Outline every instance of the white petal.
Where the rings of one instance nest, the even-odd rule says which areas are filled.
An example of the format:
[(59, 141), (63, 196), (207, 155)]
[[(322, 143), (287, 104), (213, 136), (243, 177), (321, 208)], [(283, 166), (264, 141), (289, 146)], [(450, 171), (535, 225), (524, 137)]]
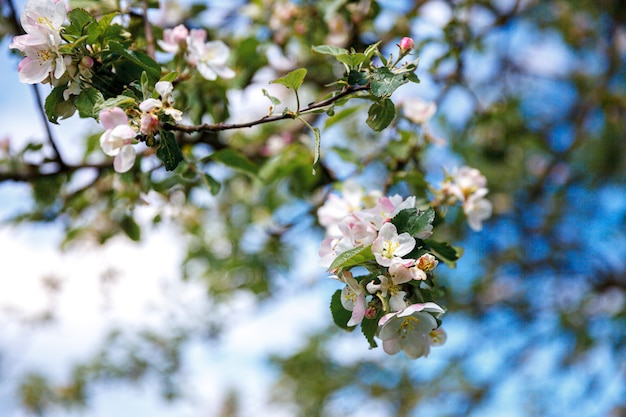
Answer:
[(116, 172), (122, 173), (127, 171), (131, 169), (134, 164), (136, 156), (134, 147), (131, 145), (125, 145), (120, 149), (120, 153), (114, 158), (114, 168)]

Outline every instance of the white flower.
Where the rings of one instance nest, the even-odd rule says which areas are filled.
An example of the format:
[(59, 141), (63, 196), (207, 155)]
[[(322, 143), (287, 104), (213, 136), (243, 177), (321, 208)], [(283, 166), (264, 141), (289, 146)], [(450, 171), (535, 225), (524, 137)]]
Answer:
[(15, 36), (9, 47), (21, 51), (26, 57), (18, 64), (18, 75), (21, 82), (32, 84), (43, 82), (51, 75), (56, 79), (61, 78), (66, 71), (67, 66), (72, 61), (70, 56), (65, 57), (59, 53), (59, 47), (62, 42), (60, 35), (60, 29), (67, 16), (64, 2), (57, 3), (50, 0), (31, 0), (27, 5), (24, 13), (21, 18), (22, 25), (27, 34)]
[(392, 311), (399, 311), (404, 309), (407, 305), (406, 300), (405, 302), (406, 291), (401, 290), (400, 284), (407, 282), (409, 280), (404, 280), (404, 277), (392, 277), (390, 278), (384, 275), (379, 275), (377, 278), (378, 283), (375, 281), (371, 281), (365, 286), (369, 293), (374, 294), (379, 292), (382, 297), (389, 297), (389, 306)]
[(189, 64), (196, 66), (201, 75), (208, 80), (216, 80), (218, 76), (225, 79), (230, 79), (235, 76), (235, 72), (226, 65), (231, 50), (221, 41), (215, 41), (205, 42), (206, 36), (206, 32), (202, 30), (191, 30), (189, 37), (187, 38), (189, 54), (187, 58)]
[(394, 258), (400, 258), (412, 251), (416, 244), (415, 239), (408, 233), (398, 234), (395, 226), (391, 223), (385, 223), (381, 228), (378, 237), (372, 242), (372, 251), (378, 263), (383, 266), (390, 266)]
[(481, 188), (467, 198), (467, 199), (463, 204), (463, 209), (466, 216), (468, 224), (474, 231), (480, 231), (482, 228), (482, 222), (491, 217), (492, 211), (492, 203), (488, 200), (484, 198), (488, 191), (486, 188)]
[(161, 111), (167, 115), (168, 115), (177, 122), (182, 120), (182, 111), (179, 110), (172, 107), (174, 101), (172, 96), (173, 86), (171, 82), (165, 81), (160, 81), (155, 84), (155, 89), (160, 96), (161, 100), (154, 98), (149, 98), (140, 103), (139, 107), (143, 113), (141, 120), (141, 129), (142, 133), (147, 134), (155, 133), (158, 122), (158, 118), (157, 113)]
[(33, 33), (37, 32), (44, 33), (59, 33), (63, 24), (67, 18), (67, 10), (64, 1), (42, 0), (31, 0), (26, 4), (24, 12), (21, 17), (21, 23), (26, 33)]
[(403, 259), (397, 258), (393, 259), (389, 267), (389, 274), (393, 277), (396, 282), (408, 282), (412, 280), (426, 280), (427, 276), (424, 270), (417, 267), (415, 259)]
[(121, 108), (113, 107), (101, 111), (99, 115), (100, 122), (106, 130), (100, 137), (100, 144), (104, 153), (110, 156), (114, 156), (114, 169), (118, 172), (127, 172), (134, 164), (136, 155), (132, 144), (137, 133), (129, 126), (127, 116)]
[(59, 34), (47, 33), (47, 34), (35, 32), (31, 34), (26, 34), (14, 37), (12, 43), (8, 46), (12, 49), (19, 49), (25, 56), (18, 65), (18, 75), (22, 83), (34, 84), (42, 82), (48, 78), (51, 74), (56, 79), (61, 78), (66, 71), (67, 66), (71, 60), (70, 56), (65, 57), (60, 54), (58, 50), (61, 40)]
[(166, 52), (173, 53), (178, 53), (181, 49), (186, 47), (187, 39), (189, 32), (187, 28), (181, 24), (173, 28), (169, 29), (165, 29), (163, 33), (163, 40), (158, 40), (157, 42), (160, 47)]
[(360, 284), (354, 279), (352, 273), (348, 271), (343, 271), (341, 278), (334, 276), (346, 284), (346, 286), (342, 289), (341, 298), (342, 306), (347, 310), (352, 312), (351, 318), (346, 325), (350, 327), (355, 326), (361, 322), (365, 316), (366, 304), (364, 291)]
[(403, 108), (405, 117), (415, 124), (425, 125), (437, 111), (437, 106), (435, 102), (427, 102), (419, 98), (410, 98), (403, 101)]
[(436, 304), (431, 302), (421, 304), (414, 304), (405, 308), (401, 311), (389, 313), (382, 317), (379, 322), (378, 337), (383, 340), (383, 350), (390, 355), (396, 354), (402, 350), (410, 358), (415, 359), (422, 356), (428, 356), (432, 342), (431, 336), (431, 332), (437, 328), (437, 323), (435, 319), (429, 312), (433, 312), (439, 314), (443, 314), (444, 310)]

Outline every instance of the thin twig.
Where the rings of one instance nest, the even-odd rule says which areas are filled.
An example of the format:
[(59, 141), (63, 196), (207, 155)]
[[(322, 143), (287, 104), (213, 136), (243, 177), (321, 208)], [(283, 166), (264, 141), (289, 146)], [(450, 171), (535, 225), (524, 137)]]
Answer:
[(250, 122), (229, 124), (225, 123), (193, 125), (165, 125), (163, 129), (179, 131), (187, 133), (202, 132), (211, 132), (247, 128), (262, 124), (289, 119), (295, 119), (298, 115), (310, 112), (322, 108), (326, 107), (343, 98), (349, 95), (357, 92), (369, 90), (369, 85), (349, 88), (330, 98), (317, 103), (314, 103), (303, 109), (299, 113), (287, 112), (279, 115), (269, 116), (265, 116), (259, 119)]
[(142, 0), (142, 9), (144, 25), (145, 34), (146, 42), (146, 51), (149, 56), (153, 59), (155, 59), (155, 49), (154, 38), (152, 28), (148, 18), (148, 7), (147, 0)]

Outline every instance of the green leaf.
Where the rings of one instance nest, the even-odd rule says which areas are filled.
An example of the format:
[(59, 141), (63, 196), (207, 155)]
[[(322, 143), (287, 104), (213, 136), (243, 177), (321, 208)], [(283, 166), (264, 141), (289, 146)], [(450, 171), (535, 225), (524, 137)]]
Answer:
[(321, 140), (320, 129), (316, 127), (313, 127), (312, 130), (314, 137), (315, 142), (314, 149), (313, 173), (314, 176), (316, 172), (316, 168), (319, 164), (320, 156)]
[(364, 63), (368, 61), (368, 58), (362, 53), (353, 53), (351, 54), (343, 54), (337, 56), (337, 60), (345, 64), (350, 68), (358, 68)]
[(431, 225), (435, 217), (435, 213), (434, 208), (430, 207), (426, 210), (418, 213), (417, 209), (413, 208), (404, 209), (397, 213), (391, 221), (391, 223), (395, 225), (399, 233), (408, 232), (411, 236), (415, 236), (426, 229), (430, 225)]
[(334, 270), (340, 268), (347, 268), (352, 266), (359, 265), (366, 263), (366, 262), (375, 260), (375, 259), (371, 251), (371, 245), (363, 247), (364, 246), (357, 247), (342, 253), (333, 261), (328, 270)]
[(131, 240), (135, 241), (139, 241), (141, 238), (141, 230), (139, 226), (131, 216), (124, 216), (120, 222), (120, 226), (121, 228)]
[(257, 176), (258, 171), (258, 167), (243, 154), (231, 148), (227, 148), (211, 154), (209, 158), (232, 168), (253, 176)]
[(379, 41), (376, 43), (368, 46), (365, 51), (364, 54), (368, 59), (371, 59), (378, 51), (378, 47), (382, 41)]
[(93, 88), (88, 88), (81, 91), (75, 102), (75, 105), (79, 113), (79, 116), (83, 118), (98, 118), (99, 113), (101, 106), (104, 102), (104, 98), (101, 92)]
[(371, 93), (378, 97), (388, 97), (400, 86), (408, 82), (407, 78), (402, 74), (395, 74), (385, 67), (381, 67), (374, 70), (371, 77)]
[(273, 106), (279, 105), (281, 102), (279, 99), (269, 94), (266, 89), (262, 89), (263, 95), (267, 97), (269, 99)]
[(365, 122), (375, 131), (381, 131), (387, 127), (393, 120), (395, 116), (395, 105), (390, 99), (386, 98), (379, 102), (372, 104), (368, 112), (368, 117)]
[(277, 79), (269, 82), (272, 83), (276, 83), (281, 84), (287, 87), (297, 91), (303, 82), (307, 72), (306, 68), (299, 68), (290, 72), (283, 77)]
[(206, 173), (203, 173), (202, 178), (202, 179), (205, 184), (209, 189), (211, 194), (216, 196), (219, 192), (221, 188), (221, 183), (217, 181), (214, 177)]
[(108, 99), (99, 104), (97, 107), (98, 114), (101, 110), (113, 107), (125, 108), (132, 105), (136, 102), (134, 98), (124, 95), (118, 95), (118, 96)]
[(375, 348), (378, 346), (374, 338), (375, 334), (378, 329), (378, 319), (370, 319), (364, 318), (361, 323), (361, 329), (363, 334), (366, 338), (369, 343), (370, 348)]
[(84, 34), (84, 30), (87, 26), (96, 20), (84, 9), (77, 8), (69, 11), (67, 14), (68, 19), (70, 23), (65, 29), (65, 34), (71, 36), (79, 37)]
[(164, 164), (167, 171), (173, 171), (178, 165), (184, 159), (180, 148), (176, 140), (173, 132), (169, 131), (160, 131), (161, 142), (157, 150), (156, 155)]
[(145, 71), (150, 79), (151, 82), (155, 83), (160, 79), (161, 73), (161, 67), (150, 56), (138, 51), (127, 50), (124, 46), (117, 42), (109, 42), (109, 50), (121, 56), (128, 64), (132, 64), (132, 66), (126, 65), (117, 65), (118, 69), (120, 69), (125, 73), (121, 74), (118, 74), (121, 78), (128, 82), (139, 80), (143, 71)]
[(352, 313), (344, 308), (341, 302), (341, 290), (337, 290), (333, 295), (331, 299), (330, 307), (333, 320), (337, 326), (343, 329), (351, 331), (355, 328), (352, 327), (348, 327), (347, 324), (351, 317)]
[(349, 85), (366, 85), (369, 81), (367, 73), (366, 73), (362, 71), (351, 70), (348, 75), (347, 80), (347, 81)]
[(330, 45), (320, 45), (316, 46), (313, 46), (311, 51), (322, 54), (326, 54), (336, 56), (347, 54), (349, 53), (349, 51), (343, 48), (338, 47)]
[(448, 267), (452, 268), (456, 268), (456, 262), (462, 254), (463, 250), (459, 248), (451, 246), (448, 242), (438, 242), (428, 238), (425, 242), (428, 246), (430, 250), (437, 258), (445, 263)]
[(326, 120), (324, 127), (326, 129), (340, 122), (349, 117), (358, 111), (363, 107), (359, 105), (352, 107), (348, 107), (336, 113), (331, 117)]
[(161, 77), (160, 81), (174, 82), (178, 77), (179, 76), (179, 72), (177, 71), (172, 71)]
[(51, 123), (58, 124), (58, 118), (64, 119), (73, 115), (76, 109), (76, 108), (70, 101), (66, 101), (63, 96), (66, 86), (58, 86), (53, 89), (47, 97), (44, 104), (44, 109), (48, 118)]

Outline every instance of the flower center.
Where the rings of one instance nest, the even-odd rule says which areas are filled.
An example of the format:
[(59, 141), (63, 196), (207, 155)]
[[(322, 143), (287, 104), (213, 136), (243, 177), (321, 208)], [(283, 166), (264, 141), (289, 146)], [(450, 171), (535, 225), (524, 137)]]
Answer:
[(393, 258), (394, 251), (401, 245), (397, 242), (393, 241), (386, 241), (383, 247), (381, 255), (387, 258)]
[(411, 316), (409, 316), (405, 318), (398, 331), (399, 335), (402, 339), (406, 338), (407, 334), (411, 331), (414, 330), (419, 322), (419, 319), (416, 318)]

